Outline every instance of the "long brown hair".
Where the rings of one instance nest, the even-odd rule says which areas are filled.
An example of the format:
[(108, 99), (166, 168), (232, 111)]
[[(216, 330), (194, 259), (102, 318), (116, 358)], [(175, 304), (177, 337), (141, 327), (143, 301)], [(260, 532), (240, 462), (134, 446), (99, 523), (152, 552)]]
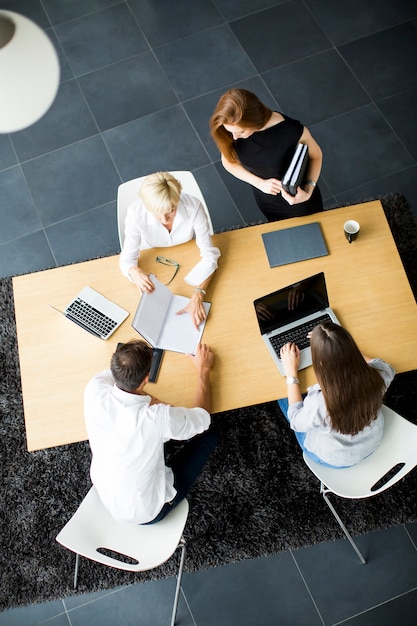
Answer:
[(243, 128), (259, 130), (265, 126), (272, 114), (272, 110), (267, 107), (260, 101), (256, 95), (249, 91), (244, 89), (232, 89), (222, 94), (210, 119), (210, 129), (211, 135), (220, 151), (231, 162), (237, 162), (238, 160), (234, 147), (234, 143), (232, 135), (224, 128), (223, 124), (229, 124), (238, 125)]
[(382, 404), (385, 390), (384, 382), (378, 371), (367, 364), (357, 345), (348, 331), (340, 326), (331, 322), (324, 322), (315, 327), (310, 338), (313, 366), (324, 397), (325, 404), (334, 430), (346, 434), (355, 435), (366, 427), (375, 419)]

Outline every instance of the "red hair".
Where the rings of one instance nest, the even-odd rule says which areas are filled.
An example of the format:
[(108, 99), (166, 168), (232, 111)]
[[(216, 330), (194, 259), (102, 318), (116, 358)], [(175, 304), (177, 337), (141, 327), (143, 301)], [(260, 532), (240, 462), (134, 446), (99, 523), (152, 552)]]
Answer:
[(224, 124), (238, 125), (242, 128), (249, 129), (258, 130), (262, 129), (269, 120), (273, 112), (260, 101), (256, 95), (251, 92), (244, 89), (231, 89), (223, 94), (219, 100), (209, 122), (211, 135), (220, 151), (230, 162), (239, 162), (234, 147), (234, 141), (232, 135), (224, 128)]

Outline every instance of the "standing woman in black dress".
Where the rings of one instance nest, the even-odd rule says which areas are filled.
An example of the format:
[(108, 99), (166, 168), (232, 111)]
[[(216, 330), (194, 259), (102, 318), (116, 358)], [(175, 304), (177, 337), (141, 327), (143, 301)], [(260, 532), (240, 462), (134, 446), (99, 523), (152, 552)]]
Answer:
[[(269, 221), (312, 214), (323, 210), (321, 194), (317, 184), (320, 175), (322, 163), (322, 151), (307, 129), (298, 121), (266, 107), (252, 92), (242, 89), (231, 89), (222, 95), (210, 120), (211, 134), (221, 153), (222, 164), (229, 173), (252, 186), (258, 207)], [(281, 181), (290, 163), (298, 142), (308, 145), (309, 159), (305, 180), (294, 198), (282, 188)]]

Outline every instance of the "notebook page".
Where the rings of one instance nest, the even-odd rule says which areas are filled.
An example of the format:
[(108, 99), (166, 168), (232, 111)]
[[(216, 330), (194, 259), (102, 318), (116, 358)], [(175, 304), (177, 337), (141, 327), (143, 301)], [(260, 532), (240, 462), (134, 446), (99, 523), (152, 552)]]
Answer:
[[(202, 336), (206, 321), (202, 322), (199, 326), (198, 331), (194, 326), (191, 317), (187, 312), (177, 316), (177, 312), (181, 310), (189, 303), (190, 299), (179, 295), (173, 295), (169, 305), (168, 311), (164, 321), (158, 341), (158, 347), (163, 349), (190, 354), (195, 354), (196, 347)], [(211, 304), (204, 301), (203, 305), (207, 315)]]
[(150, 343), (154, 347), (158, 347), (158, 341), (171, 300), (173, 296), (170, 290), (152, 275), (150, 276), (155, 286), (155, 290), (151, 293), (143, 292), (139, 305), (132, 323), (132, 327), (140, 333), (144, 339)]

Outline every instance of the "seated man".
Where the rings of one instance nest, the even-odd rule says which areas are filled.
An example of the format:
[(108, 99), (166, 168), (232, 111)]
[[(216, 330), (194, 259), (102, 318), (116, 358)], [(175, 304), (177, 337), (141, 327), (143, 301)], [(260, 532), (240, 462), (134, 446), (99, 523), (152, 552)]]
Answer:
[[(192, 408), (172, 407), (149, 395), (144, 389), (148, 382), (153, 350), (143, 340), (133, 340), (118, 347), (111, 360), (111, 368), (96, 375), (88, 384), (85, 391), (85, 420), (92, 453), (91, 478), (103, 503), (116, 520), (137, 524), (153, 523), (160, 520), (186, 496), (214, 449), (218, 439), (217, 433), (210, 425), (211, 420), (209, 412), (211, 407), (210, 371), (214, 358), (213, 351), (204, 344), (198, 344), (195, 356), (189, 355), (197, 371), (197, 382)], [(165, 461), (164, 444), (170, 440), (187, 440), (181, 450), (170, 459), (169, 468)]]

